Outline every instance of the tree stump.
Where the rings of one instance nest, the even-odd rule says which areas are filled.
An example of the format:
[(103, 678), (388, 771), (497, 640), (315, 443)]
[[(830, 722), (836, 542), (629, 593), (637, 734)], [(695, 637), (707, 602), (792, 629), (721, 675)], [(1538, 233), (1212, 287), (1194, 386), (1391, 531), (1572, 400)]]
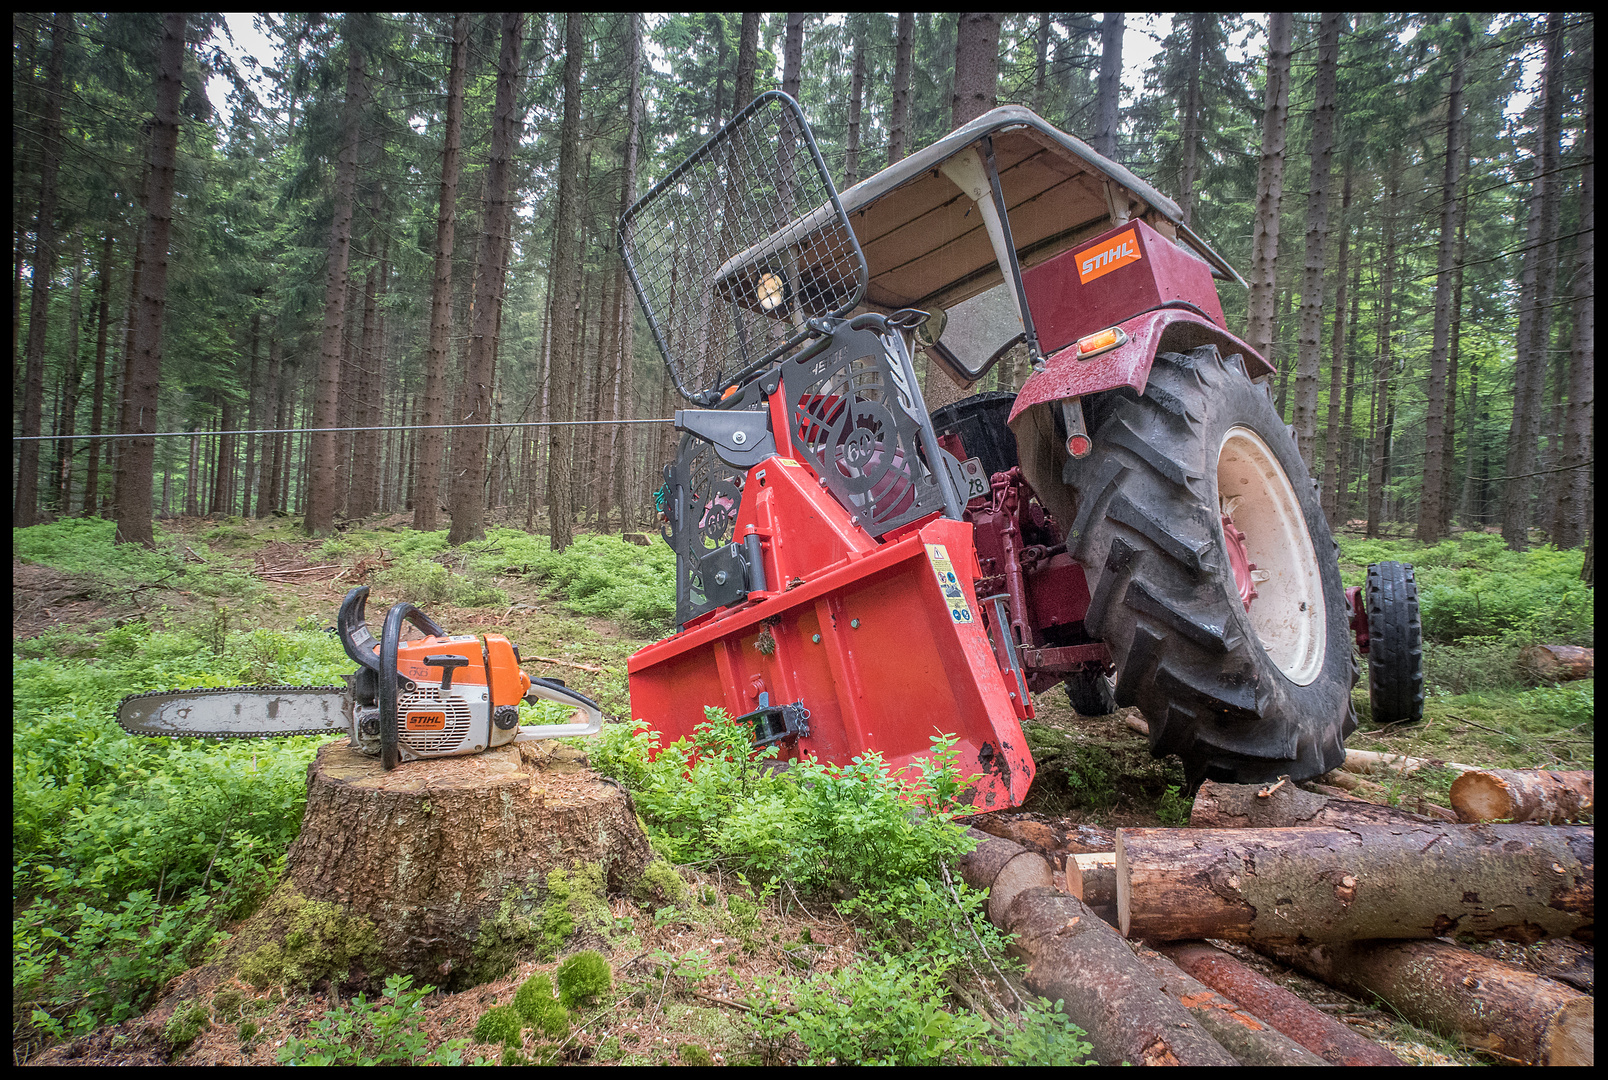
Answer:
[(414, 975), (418, 981), (460, 988), (498, 976), (524, 947), (555, 948), (574, 928), (575, 893), (590, 891), (594, 907), (603, 904), (602, 889), (618, 890), (634, 884), (653, 855), (628, 793), (588, 768), (583, 753), (548, 741), (508, 745), (478, 755), (410, 762), (391, 772), (343, 742), (323, 746), (308, 771), (308, 798), (301, 831), (287, 853), (286, 881), (270, 905), (286, 909), (284, 891), (293, 889), (295, 905), (338, 910), (347, 936), (364, 938), (363, 965)]

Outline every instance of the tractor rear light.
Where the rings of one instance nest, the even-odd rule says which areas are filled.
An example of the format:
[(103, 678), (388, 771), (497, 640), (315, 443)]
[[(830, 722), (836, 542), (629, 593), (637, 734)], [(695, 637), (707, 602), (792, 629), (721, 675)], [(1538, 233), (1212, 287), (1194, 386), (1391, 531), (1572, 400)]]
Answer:
[(1072, 458), (1081, 459), (1089, 455), (1092, 449), (1092, 440), (1088, 434), (1080, 398), (1066, 398), (1061, 402), (1063, 423), (1067, 436), (1065, 445), (1068, 453)]
[(1086, 457), (1092, 449), (1092, 440), (1085, 434), (1076, 434), (1067, 439), (1067, 448), (1071, 457), (1079, 459)]
[(1119, 327), (1111, 327), (1080, 339), (1076, 342), (1077, 356), (1078, 360), (1084, 360), (1126, 344), (1128, 340), (1126, 333)]

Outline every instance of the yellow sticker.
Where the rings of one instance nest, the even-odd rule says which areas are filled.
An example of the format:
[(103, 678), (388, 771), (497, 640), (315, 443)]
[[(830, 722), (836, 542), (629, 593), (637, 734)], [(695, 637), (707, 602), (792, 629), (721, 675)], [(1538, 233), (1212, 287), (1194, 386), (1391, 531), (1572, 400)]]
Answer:
[(796, 468), (801, 468), (800, 464), (796, 460), (789, 458), (784, 458), (778, 457), (777, 460), (779, 464)]
[(1086, 284), (1122, 266), (1140, 260), (1141, 256), (1134, 229), (1129, 229), (1097, 246), (1081, 253), (1078, 257), (1079, 261), (1080, 282)]
[(941, 544), (925, 544), (926, 551), (953, 622), (957, 624), (971, 624), (974, 618), (945, 546)]

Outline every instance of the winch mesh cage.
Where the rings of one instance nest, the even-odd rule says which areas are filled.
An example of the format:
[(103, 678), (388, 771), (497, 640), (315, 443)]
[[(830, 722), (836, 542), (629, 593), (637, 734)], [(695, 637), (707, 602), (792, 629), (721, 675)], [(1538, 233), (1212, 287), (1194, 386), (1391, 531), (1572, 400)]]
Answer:
[(806, 322), (815, 317), (839, 317), (853, 310), (863, 297), (868, 277), (865, 260), (800, 108), (792, 98), (775, 90), (760, 96), (630, 208), (620, 222), (622, 250), (630, 276), (676, 386), (686, 398), (708, 404), (725, 387), (749, 377), (812, 334)]

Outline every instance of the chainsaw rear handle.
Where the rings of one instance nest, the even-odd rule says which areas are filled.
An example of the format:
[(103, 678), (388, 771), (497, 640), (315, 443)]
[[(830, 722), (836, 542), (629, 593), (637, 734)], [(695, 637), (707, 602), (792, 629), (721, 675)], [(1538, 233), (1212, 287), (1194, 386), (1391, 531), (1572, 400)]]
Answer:
[[(370, 591), (367, 585), (354, 588), (347, 593), (340, 607), (337, 622), (338, 635), (348, 656), (362, 667), (377, 673), (384, 669), (379, 655), (381, 644), (376, 642), (366, 623), (365, 615), (366, 601)], [(411, 609), (417, 617), (408, 619), (423, 632), (435, 636), (446, 636), (445, 631), (415, 607)]]
[(602, 728), (602, 716), (600, 708), (594, 701), (554, 680), (530, 677), (531, 686), (523, 700), (533, 703), (540, 698), (578, 706), (586, 713), (587, 718), (585, 722), (554, 725), (524, 725), (514, 741), (596, 735)]
[[(404, 680), (398, 670), (398, 653), (403, 624), (407, 622), (425, 634), (438, 637), (446, 636), (445, 632), (412, 603), (402, 602), (391, 607), (383, 624), (379, 656), (378, 691), (382, 767), (387, 771), (393, 770), (400, 762), (398, 726), (398, 687)], [(364, 637), (373, 641), (361, 616), (368, 587), (361, 587), (351, 591), (342, 606), (342, 640), (346, 641), (347, 606), (355, 599), (355, 622), (363, 637), (352, 634), (359, 648), (357, 653), (349, 646), (348, 653), (367, 665), (358, 657)]]

